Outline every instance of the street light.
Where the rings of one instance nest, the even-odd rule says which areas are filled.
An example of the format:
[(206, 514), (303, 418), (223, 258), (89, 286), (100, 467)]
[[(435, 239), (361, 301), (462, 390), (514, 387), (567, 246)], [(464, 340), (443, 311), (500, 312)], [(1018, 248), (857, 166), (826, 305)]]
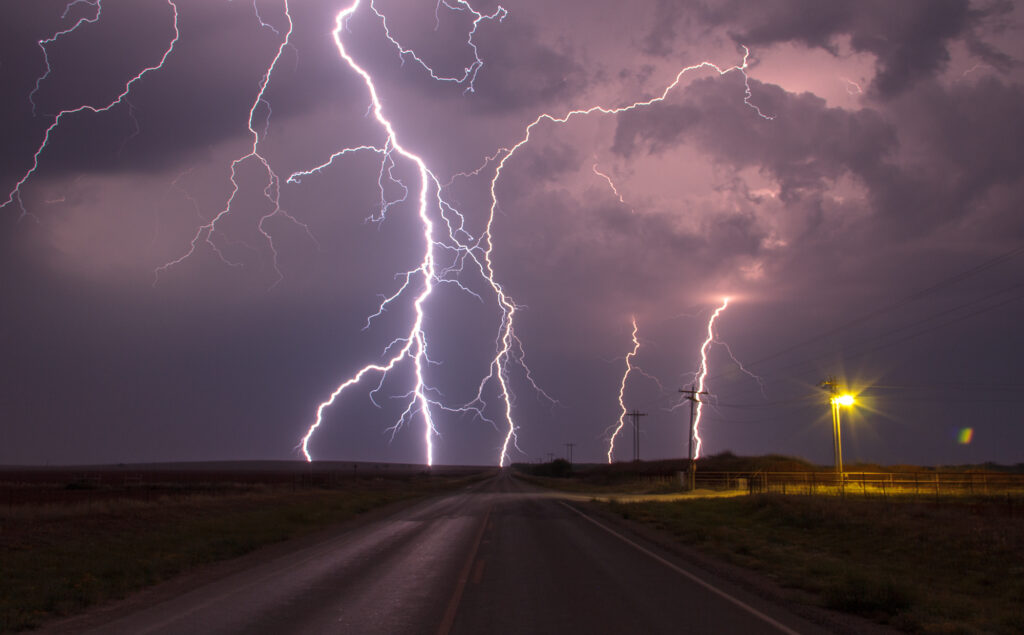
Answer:
[(843, 472), (841, 442), (840, 413), (840, 406), (850, 406), (855, 403), (855, 399), (853, 395), (847, 393), (837, 394), (837, 385), (834, 377), (829, 376), (821, 385), (829, 391), (832, 416), (834, 440), (834, 461), (835, 469), (840, 485), (843, 486)]
[(840, 410), (840, 406), (850, 406), (854, 404), (855, 400), (853, 396), (849, 394), (844, 394), (839, 396), (833, 396), (830, 401), (832, 408), (835, 455), (835, 470), (841, 482), (843, 478), (843, 471), (841, 441)]

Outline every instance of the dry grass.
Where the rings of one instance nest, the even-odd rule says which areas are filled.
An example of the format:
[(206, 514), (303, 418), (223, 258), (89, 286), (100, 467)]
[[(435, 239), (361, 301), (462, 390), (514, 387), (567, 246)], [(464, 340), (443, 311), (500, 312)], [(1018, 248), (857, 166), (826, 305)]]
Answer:
[(516, 474), (516, 478), (547, 488), (568, 492), (588, 494), (661, 494), (678, 493), (682, 491), (681, 485), (677, 479), (670, 477), (648, 477), (636, 475), (617, 475), (613, 477), (594, 476), (587, 478), (556, 478), (531, 475), (520, 472)]
[(148, 499), (108, 499), (60, 505), (20, 505), (0, 509), (0, 632), (12, 632), (34, 627), (53, 617), (70, 615), (101, 601), (122, 597), (134, 590), (166, 580), (195, 566), (239, 556), (263, 545), (296, 537), (343, 521), (376, 507), (466, 484), (466, 478), (418, 478), (359, 480), (329, 489), (302, 488), (265, 485), (229, 488), (213, 493), (181, 493)]
[(867, 617), (910, 632), (949, 633), (1024, 633), (1024, 500), (1017, 498), (947, 498), (939, 502), (892, 498), (887, 500), (763, 495), (738, 498), (657, 503), (608, 504), (611, 509), (623, 516), (671, 533), (681, 542), (706, 551), (741, 566), (761, 572), (792, 592), (793, 598)]

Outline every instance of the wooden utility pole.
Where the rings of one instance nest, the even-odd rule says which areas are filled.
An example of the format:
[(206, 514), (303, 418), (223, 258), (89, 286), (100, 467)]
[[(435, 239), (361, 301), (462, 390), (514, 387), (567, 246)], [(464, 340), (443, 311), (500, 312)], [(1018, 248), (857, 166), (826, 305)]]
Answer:
[(695, 385), (691, 385), (690, 390), (680, 389), (679, 392), (685, 395), (683, 397), (691, 402), (689, 425), (688, 475), (688, 489), (692, 491), (695, 487), (695, 476), (696, 466), (694, 452), (695, 422), (695, 404), (700, 403), (699, 395), (707, 395), (708, 391), (697, 391)]
[(573, 454), (572, 450), (576, 443), (565, 443), (567, 451), (567, 460), (571, 466), (573, 462)]
[(637, 463), (640, 459), (640, 451), (639, 444), (640, 440), (639, 425), (639, 418), (643, 416), (647, 416), (647, 413), (642, 413), (635, 409), (627, 415), (633, 419), (634, 437), (634, 446), (633, 461)]

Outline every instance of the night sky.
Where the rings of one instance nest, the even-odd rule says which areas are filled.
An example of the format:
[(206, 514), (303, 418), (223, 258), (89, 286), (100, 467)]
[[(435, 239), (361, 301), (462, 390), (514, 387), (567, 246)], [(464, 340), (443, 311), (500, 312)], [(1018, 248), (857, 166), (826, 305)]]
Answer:
[[(435, 464), (498, 464), (507, 421), (493, 362), (503, 331), (501, 301), (484, 274), (484, 250), (489, 246), (494, 281), (517, 308), (509, 363), (503, 366), (520, 450), (511, 450), (512, 461), (562, 456), (569, 441), (576, 461), (604, 461), (635, 316), (640, 346), (624, 403), (649, 414), (641, 420), (643, 459), (685, 457), (689, 409), (677, 391), (692, 384), (710, 315), (729, 296), (717, 321), (701, 428), (704, 452), (801, 456), (819, 464), (832, 464), (830, 408), (818, 384), (833, 374), (860, 402), (843, 411), (844, 461), (880, 464), (1024, 463), (1024, 9), (1017, 2), (771, 0), (769, 1), (473, 2), (480, 21), (464, 5), (363, 0), (339, 38), (354, 61), (371, 75), (396, 141), (423, 159), (438, 273), (423, 304)], [(384, 364), (410, 332), (425, 278), (415, 271), (426, 253), (416, 164), (403, 154), (361, 150), (291, 182), (347, 146), (391, 150), (365, 83), (334, 46), (335, 18), (346, 2), (284, 0), (0, 0), (0, 465), (303, 458), (297, 445), (332, 391), (366, 364)], [(309, 447), (314, 459), (424, 462), (424, 419), (412, 403), (414, 360), (406, 359), (385, 377), (371, 372), (327, 409)], [(684, 73), (663, 100), (618, 113), (562, 117), (574, 109), (614, 109), (661, 96), (686, 66), (709, 65)], [(619, 437), (614, 457), (632, 459), (631, 432)], [(480, 415), (452, 411), (475, 400)], [(382, 300), (402, 290), (369, 325)], [(261, 80), (278, 55), (260, 102)]]

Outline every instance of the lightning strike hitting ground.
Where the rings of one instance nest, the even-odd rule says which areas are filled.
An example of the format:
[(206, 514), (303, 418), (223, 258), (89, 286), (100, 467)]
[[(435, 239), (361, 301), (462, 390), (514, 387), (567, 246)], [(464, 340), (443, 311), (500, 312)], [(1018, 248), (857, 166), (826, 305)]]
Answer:
[(615, 115), (664, 101), (679, 84), (687, 73), (700, 69), (712, 69), (720, 75), (738, 71), (744, 78), (744, 103), (765, 120), (772, 120), (774, 116), (765, 114), (751, 101), (752, 95), (747, 74), (749, 51), (744, 45), (744, 54), (740, 64), (723, 69), (711, 62), (706, 61), (681, 69), (659, 95), (650, 99), (615, 107), (597, 105), (582, 109), (574, 109), (560, 116), (544, 113), (540, 115), (527, 126), (523, 138), (511, 147), (501, 149), (489, 158), (477, 169), (463, 174), (470, 175), (480, 174), (490, 162), (498, 160), (490, 185), (490, 209), (485, 229), (476, 245), (483, 251), (484, 276), (493, 284), (503, 316), (499, 337), (497, 353), (492, 361), (492, 375), (497, 378), (506, 407), (505, 417), (508, 430), (502, 450), (502, 466), (510, 443), (515, 443), (517, 427), (512, 416), (511, 407), (512, 397), (508, 382), (508, 365), (513, 356), (513, 345), (522, 345), (515, 333), (514, 324), (516, 305), (512, 299), (496, 281), (493, 263), (493, 228), (498, 208), (497, 187), (508, 161), (531, 140), (535, 128), (545, 121), (557, 124), (563, 124), (576, 117), (598, 113), (608, 115)]
[[(339, 56), (362, 78), (370, 97), (372, 115), (385, 132), (386, 142), (380, 146), (361, 146), (343, 149), (335, 153), (324, 163), (310, 170), (291, 174), (288, 183), (299, 183), (304, 177), (319, 173), (347, 154), (368, 151), (382, 154), (383, 160), (379, 181), (383, 198), (385, 180), (404, 186), (392, 173), (397, 158), (415, 164), (419, 180), (419, 189), (416, 201), (419, 218), (423, 228), (424, 251), (420, 266), (399, 276), (404, 279), (398, 290), (382, 301), (376, 314), (370, 316), (367, 326), (393, 302), (408, 294), (414, 294), (413, 307), (416, 316), (407, 334), (394, 340), (384, 351), (385, 355), (397, 346), (397, 351), (383, 363), (366, 365), (338, 386), (317, 409), (315, 420), (299, 444), (306, 460), (312, 460), (309, 445), (311, 438), (323, 422), (324, 413), (346, 389), (360, 382), (366, 374), (377, 373), (381, 378), (375, 390), (380, 389), (387, 374), (405, 360), (412, 361), (415, 373), (414, 387), (404, 396), (410, 400), (391, 430), (393, 434), (416, 414), (422, 415), (427, 465), (433, 465), (433, 437), (439, 434), (430, 411), (432, 407), (452, 412), (472, 413), (493, 424), (483, 413), (486, 404), (483, 398), (484, 387), (494, 378), (498, 381), (509, 431), (502, 446), (499, 465), (507, 465), (509, 441), (514, 438), (515, 428), (511, 421), (511, 393), (507, 385), (507, 368), (491, 365), (488, 375), (481, 380), (476, 397), (465, 406), (451, 407), (430, 396), (438, 392), (427, 385), (424, 375), (425, 367), (432, 362), (427, 355), (427, 339), (424, 331), (425, 305), (437, 284), (452, 283), (475, 297), (481, 298), (459, 282), (454, 276), (462, 272), (467, 260), (473, 263), (499, 298), (507, 320), (514, 308), (505, 298), (500, 286), (494, 281), (489, 262), (485, 265), (469, 243), (475, 238), (466, 231), (463, 214), (442, 199), (443, 187), (422, 158), (400, 144), (392, 122), (386, 117), (372, 76), (349, 55), (342, 39), (342, 33), (360, 4), (358, 0), (336, 15), (333, 37)], [(465, 2), (458, 2), (459, 8), (444, 2), (449, 9), (470, 11), (475, 17), (467, 42), (473, 51), (475, 61), (460, 79), (440, 76), (412, 51), (403, 47), (389, 34), (383, 14), (370, 2), (370, 10), (381, 19), (388, 39), (397, 47), (402, 57), (410, 56), (426, 69), (434, 79), (468, 84), (467, 91), (472, 91), (472, 82), (482, 64), (473, 37), (480, 22), (486, 19), (502, 19), (506, 13), (501, 7), (488, 17), (475, 11)], [(525, 364), (521, 344), (506, 331), (502, 340), (506, 352), (517, 346), (519, 364)], [(447, 227), (447, 236), (436, 237), (432, 213), (433, 208)], [(436, 251), (455, 255), (451, 265), (438, 269)], [(396, 202), (382, 199), (381, 220), (385, 216), (389, 207)], [(527, 369), (526, 377), (532, 384), (532, 378)]]
[[(384, 348), (381, 362), (367, 364), (337, 386), (316, 411), (316, 418), (298, 444), (305, 458), (311, 461), (310, 440), (323, 422), (324, 412), (349, 388), (374, 372), (381, 378), (370, 394), (371, 402), (390, 371), (403, 362), (412, 365), (415, 377), (412, 388), (403, 396), (408, 404), (390, 430), (394, 433), (417, 416), (422, 416), (426, 463), (433, 464), (436, 428), (431, 409), (472, 414), (504, 430), (498, 461), (501, 466), (509, 464), (511, 448), (518, 448), (518, 427), (513, 414), (512, 368), (518, 367), (525, 382), (545, 398), (557, 403), (539, 387), (526, 363), (524, 347), (514, 328), (518, 305), (497, 280), (493, 258), (495, 220), (498, 206), (497, 190), (508, 161), (533, 138), (533, 133), (544, 121), (562, 125), (574, 117), (594, 114), (613, 115), (663, 102), (689, 72), (709, 68), (722, 75), (738, 71), (744, 78), (744, 103), (765, 120), (773, 119), (753, 103), (747, 72), (749, 52), (744, 46), (742, 63), (725, 69), (706, 61), (681, 69), (657, 97), (618, 106), (593, 106), (559, 115), (542, 113), (526, 127), (522, 138), (510, 147), (499, 148), (476, 170), (451, 177), (478, 177), (488, 165), (495, 165), (489, 182), (490, 202), (484, 227), (477, 237), (467, 230), (465, 216), (444, 197), (445, 188), (422, 158), (402, 144), (391, 120), (386, 115), (373, 77), (349, 54), (342, 37), (361, 2), (357, 0), (336, 14), (332, 36), (340, 59), (364, 81), (369, 98), (368, 114), (384, 133), (380, 143), (341, 149), (313, 169), (294, 172), (283, 183), (260, 148), (268, 132), (272, 111), (266, 91), (292, 36), (293, 24), (289, 0), (281, 0), (288, 29), (279, 28), (267, 21), (254, 0), (252, 10), (260, 26), (282, 38), (258, 85), (258, 89), (248, 111), (247, 126), (251, 141), (245, 153), (230, 162), (231, 191), (222, 209), (198, 227), (184, 254), (154, 269), (154, 285), (164, 272), (188, 259), (200, 249), (208, 249), (228, 266), (240, 266), (219, 247), (218, 223), (232, 213), (241, 187), (237, 176), (242, 165), (254, 161), (265, 175), (263, 194), (270, 209), (258, 219), (257, 228), (270, 251), (276, 284), (282, 277), (273, 236), (266, 224), (271, 218), (282, 217), (300, 227), (315, 242), (307, 226), (281, 208), (281, 186), (300, 186), (304, 178), (314, 178), (349, 154), (371, 152), (382, 158), (377, 182), (381, 197), (380, 211), (368, 220), (383, 221), (392, 207), (411, 200), (416, 206), (424, 243), (420, 265), (399, 275), (399, 289), (384, 297), (375, 314), (369, 316), (366, 327), (398, 300), (409, 301), (415, 315), (408, 330)], [(427, 384), (424, 373), (431, 361), (424, 326), (428, 302), (438, 284), (452, 284), (483, 302), (483, 297), (463, 284), (459, 278), (464, 272), (479, 273), (500, 310), (494, 353), (471, 401), (457, 407), (441, 403), (438, 391)], [(435, 80), (463, 86), (466, 93), (475, 92), (474, 82), (484, 64), (475, 41), (481, 23), (503, 21), (508, 12), (499, 5), (490, 15), (474, 9), (466, 0), (439, 0), (434, 16), (439, 22), (441, 9), (469, 13), (473, 19), (465, 41), (474, 59), (458, 74), (439, 73), (391, 34), (385, 15), (369, 0), (367, 9), (379, 19), (386, 39), (395, 47), (401, 60), (412, 59)], [(173, 13), (173, 36), (158, 63), (143, 69), (126, 83), (116, 98), (103, 106), (84, 105), (57, 113), (33, 156), (32, 165), (17, 182), (0, 209), (17, 201), (23, 217), (28, 214), (22, 201), (22, 188), (36, 171), (52, 136), (66, 119), (81, 112), (102, 113), (124, 102), (135, 117), (127, 98), (133, 86), (147, 74), (162, 67), (178, 41), (178, 7), (173, 0), (165, 0)], [(95, 13), (39, 42), (46, 68), (28, 97), (35, 110), (36, 93), (51, 72), (48, 47), (81, 26), (99, 21), (102, 10), (101, 0), (74, 0), (65, 8), (65, 15), (77, 3), (95, 7)], [(493, 387), (500, 399), (501, 420), (494, 421), (484, 413), (491, 408), (483, 395)], [(396, 173), (399, 164), (414, 166), (419, 186), (408, 187)], [(627, 371), (620, 390), (620, 405), (627, 376), (636, 369), (631, 363), (638, 346), (634, 319), (634, 352), (627, 357)], [(199, 213), (197, 201), (179, 184), (180, 175), (170, 186), (180, 189)], [(594, 165), (593, 172), (606, 180), (623, 203), (614, 182)], [(710, 339), (703, 348), (702, 381), (706, 373), (706, 352)], [(610, 461), (615, 434), (608, 455)]]
[(634, 347), (631, 352), (626, 355), (626, 369), (622, 377), (618, 398), (620, 409), (620, 415), (615, 428), (610, 436), (607, 454), (607, 460), (610, 465), (613, 461), (613, 456), (615, 441), (618, 434), (624, 426), (627, 410), (624, 399), (624, 393), (628, 377), (633, 370), (632, 360), (637, 354), (640, 345), (637, 337), (638, 329), (635, 317), (632, 320), (632, 339)]
[[(0, 210), (17, 201), (21, 213), (20, 219), (30, 215), (22, 199), (22, 189), (39, 167), (41, 158), (49, 143), (52, 135), (66, 118), (84, 112), (95, 114), (103, 113), (125, 102), (134, 85), (150, 72), (160, 69), (171, 54), (180, 36), (178, 26), (179, 12), (174, 0), (166, 0), (173, 13), (173, 36), (158, 63), (145, 68), (126, 82), (122, 90), (113, 100), (102, 106), (85, 104), (58, 112), (46, 130), (42, 141), (34, 153), (31, 166), (16, 183), (13, 189), (9, 192), (6, 200), (0, 206)], [(39, 43), (44, 53), (47, 70), (36, 82), (36, 90), (50, 73), (47, 46), (68, 33), (77, 29), (83, 24), (96, 22), (100, 17), (101, 8), (99, 0), (93, 3), (82, 0), (77, 0), (67, 5), (65, 12), (77, 3), (96, 5), (97, 11), (93, 19), (81, 19), (72, 27), (58, 33)], [(35, 108), (34, 96), (30, 96), (33, 106), (33, 113)]]
[[(727, 308), (730, 298), (724, 298), (723, 304), (712, 313), (707, 325), (707, 336), (700, 349), (701, 361), (697, 373), (697, 386), (695, 390), (698, 394), (706, 390), (705, 383), (709, 369), (707, 356), (711, 343), (715, 340), (714, 329), (714, 324), (719, 315)], [(693, 434), (695, 442), (694, 451), (694, 459), (699, 458), (702, 445), (702, 440), (699, 433), (699, 428), (704, 402), (698, 398), (694, 417)]]

